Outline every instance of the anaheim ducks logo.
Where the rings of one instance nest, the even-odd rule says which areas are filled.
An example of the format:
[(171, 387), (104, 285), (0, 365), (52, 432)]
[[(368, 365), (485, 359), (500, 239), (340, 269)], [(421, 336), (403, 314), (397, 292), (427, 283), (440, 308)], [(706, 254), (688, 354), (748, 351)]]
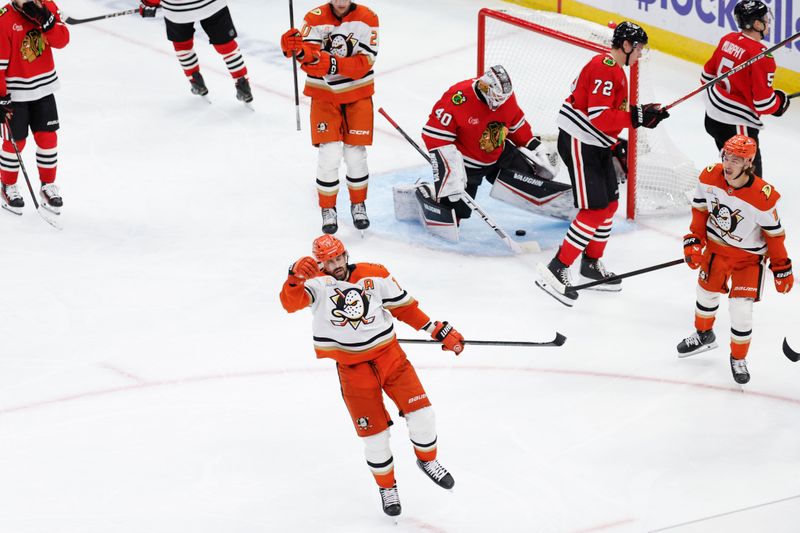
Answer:
[(323, 49), (333, 55), (339, 57), (347, 57), (352, 56), (355, 49), (358, 44), (358, 40), (354, 38), (352, 32), (349, 35), (345, 36), (341, 34), (332, 34), (326, 40), (325, 38)]
[(343, 327), (348, 323), (353, 329), (357, 329), (361, 323), (368, 324), (374, 321), (375, 317), (365, 318), (369, 310), (369, 295), (362, 289), (354, 288), (350, 288), (343, 291), (336, 287), (334, 295), (329, 297), (336, 307), (332, 311), (332, 315), (340, 320), (331, 320), (332, 325)]
[(719, 203), (718, 199), (715, 198), (712, 203), (713, 207), (710, 216), (711, 221), (721, 232), (723, 237), (728, 237), (738, 242), (743, 239), (733, 234), (739, 223), (744, 218), (740, 213), (739, 209), (732, 211), (728, 206)]
[(46, 46), (46, 42), (43, 36), (39, 30), (36, 29), (28, 31), (22, 42), (20, 50), (22, 56), (27, 62), (32, 62), (42, 55)]
[(508, 128), (503, 123), (492, 120), (482, 134), (479, 143), (481, 149), (486, 152), (491, 152), (498, 148), (503, 146), (508, 132)]

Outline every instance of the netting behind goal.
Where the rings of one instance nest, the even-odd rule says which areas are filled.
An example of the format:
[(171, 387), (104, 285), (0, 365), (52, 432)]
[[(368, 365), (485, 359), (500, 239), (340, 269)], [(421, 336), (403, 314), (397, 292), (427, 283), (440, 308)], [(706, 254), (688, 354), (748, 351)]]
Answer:
[[(518, 101), (536, 134), (552, 137), (557, 136), (556, 116), (581, 68), (595, 55), (609, 50), (613, 30), (601, 25), (564, 15), (521, 8), (510, 11), (481, 10), (479, 14), (478, 35), (478, 73), (495, 64), (502, 64), (510, 74)], [(692, 163), (673, 143), (662, 128), (629, 130), (629, 152), (628, 217), (659, 214), (671, 214), (689, 211), (689, 200), (699, 173)], [(654, 101), (647, 56), (629, 71), (631, 103)]]

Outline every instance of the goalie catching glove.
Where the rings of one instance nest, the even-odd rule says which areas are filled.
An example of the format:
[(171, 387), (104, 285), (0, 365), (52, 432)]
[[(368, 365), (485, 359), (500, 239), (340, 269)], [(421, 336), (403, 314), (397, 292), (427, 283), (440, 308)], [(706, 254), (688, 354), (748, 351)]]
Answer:
[(318, 261), (309, 255), (298, 260), (290, 267), (287, 279), (290, 285), (298, 285), (302, 284), (307, 280), (316, 277), (321, 274)]
[(692, 270), (696, 269), (700, 267), (702, 259), (704, 245), (703, 241), (699, 236), (690, 233), (684, 236), (683, 247), (684, 245), (684, 255), (685, 261)]
[(786, 261), (778, 263), (772, 262), (770, 264), (770, 269), (773, 273), (776, 290), (780, 293), (787, 293), (793, 288), (793, 276), (791, 264), (791, 260), (786, 258)]
[(464, 337), (447, 322), (440, 322), (436, 321), (427, 325), (423, 328), (430, 333), (433, 339), (442, 342), (442, 350), (446, 350), (453, 351), (457, 356), (464, 350)]
[(522, 154), (534, 168), (534, 174), (538, 177), (549, 180), (554, 179), (559, 171), (560, 158), (555, 148), (549, 143), (543, 143), (539, 137), (533, 137), (530, 142), (526, 146), (518, 148)]

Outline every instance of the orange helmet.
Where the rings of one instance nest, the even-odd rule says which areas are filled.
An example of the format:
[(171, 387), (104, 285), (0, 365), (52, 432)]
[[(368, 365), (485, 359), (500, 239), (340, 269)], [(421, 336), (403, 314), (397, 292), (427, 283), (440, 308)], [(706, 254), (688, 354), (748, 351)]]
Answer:
[(312, 247), (312, 252), (315, 259), (319, 262), (327, 261), (347, 252), (346, 251), (344, 244), (338, 239), (332, 235), (326, 234), (314, 239)]
[(753, 160), (757, 151), (757, 144), (754, 139), (744, 135), (735, 135), (726, 141), (723, 148), (723, 151), (728, 154), (741, 157), (745, 159)]

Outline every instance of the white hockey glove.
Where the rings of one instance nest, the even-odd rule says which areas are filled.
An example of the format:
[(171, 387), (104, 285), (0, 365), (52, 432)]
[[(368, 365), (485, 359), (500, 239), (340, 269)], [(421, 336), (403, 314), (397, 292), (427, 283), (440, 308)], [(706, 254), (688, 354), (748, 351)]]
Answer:
[[(542, 179), (551, 180), (556, 177), (560, 169), (560, 158), (554, 144), (550, 143), (541, 142), (532, 150), (526, 147), (519, 147), (520, 151), (527, 160), (535, 167), (536, 175)], [(528, 143), (530, 145), (535, 143)]]
[(467, 177), (462, 155), (455, 145), (448, 144), (441, 147), (436, 148), (430, 151), (431, 160), (436, 196), (436, 201), (446, 198), (454, 202), (459, 200), (464, 193), (467, 183)]

